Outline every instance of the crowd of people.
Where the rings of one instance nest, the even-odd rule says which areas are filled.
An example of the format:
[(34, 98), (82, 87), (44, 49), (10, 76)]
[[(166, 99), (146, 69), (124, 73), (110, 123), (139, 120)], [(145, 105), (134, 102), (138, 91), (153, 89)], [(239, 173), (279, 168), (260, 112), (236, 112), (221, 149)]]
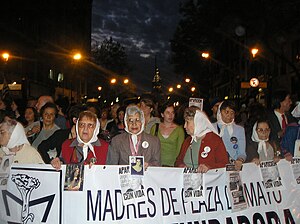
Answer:
[(150, 166), (179, 167), (187, 167), (196, 168), (203, 173), (211, 169), (224, 167), (228, 164), (234, 164), (238, 171), (246, 161), (258, 164), (262, 161), (273, 160), (277, 162), (281, 159), (290, 160), (294, 157), (300, 156), (300, 104), (293, 105), (289, 93), (283, 89), (274, 93), (272, 97), (272, 109), (268, 110), (261, 104), (255, 101), (239, 110), (232, 100), (213, 99), (210, 103), (211, 111), (201, 111), (199, 107), (191, 106), (175, 107), (173, 103), (169, 102), (158, 104), (149, 96), (141, 98), (137, 104), (121, 105), (117, 103), (107, 108), (99, 108), (98, 104), (70, 104), (67, 100), (57, 99), (56, 101), (50, 96), (41, 96), (37, 99), (29, 99), (24, 112), (18, 109), (18, 104), (11, 98), (0, 99), (0, 157), (12, 155), (14, 163), (40, 164), (44, 163), (51, 164), (55, 169), (60, 170), (62, 164), (107, 165), (128, 165), (130, 156), (143, 156), (145, 170)]

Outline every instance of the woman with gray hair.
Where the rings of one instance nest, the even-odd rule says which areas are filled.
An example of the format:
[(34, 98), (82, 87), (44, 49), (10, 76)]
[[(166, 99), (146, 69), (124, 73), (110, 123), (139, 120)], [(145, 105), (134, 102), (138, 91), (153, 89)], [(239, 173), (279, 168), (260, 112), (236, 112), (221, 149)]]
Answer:
[(142, 111), (139, 107), (133, 105), (127, 107), (124, 120), (125, 122), (125, 130), (126, 132), (116, 136), (113, 138), (109, 147), (107, 159), (107, 165), (129, 165), (129, 156), (144, 156), (144, 165), (146, 169), (149, 166), (160, 166), (160, 142), (158, 138), (144, 132), (145, 120), (144, 115)]
[(20, 123), (15, 120), (11, 119), (5, 119), (0, 125), (0, 144), (2, 147), (0, 150), (0, 155), (1, 159), (4, 155), (14, 155), (13, 161), (14, 163), (27, 164), (42, 164), (44, 163), (40, 155), (36, 149), (32, 147), (28, 141), (23, 127)]

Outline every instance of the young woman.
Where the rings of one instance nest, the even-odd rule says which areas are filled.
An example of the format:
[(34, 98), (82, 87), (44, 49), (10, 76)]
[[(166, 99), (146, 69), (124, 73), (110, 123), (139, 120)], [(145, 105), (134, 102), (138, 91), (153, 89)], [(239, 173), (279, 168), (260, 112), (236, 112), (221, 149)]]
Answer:
[(153, 126), (151, 130), (151, 134), (156, 136), (160, 139), (161, 147), (161, 162), (162, 166), (174, 166), (175, 161), (180, 151), (183, 142), (185, 138), (185, 134), (183, 128), (179, 126), (174, 122), (175, 116), (175, 111), (174, 107), (172, 103), (168, 103), (161, 106), (160, 108), (161, 122), (159, 125), (158, 123)]

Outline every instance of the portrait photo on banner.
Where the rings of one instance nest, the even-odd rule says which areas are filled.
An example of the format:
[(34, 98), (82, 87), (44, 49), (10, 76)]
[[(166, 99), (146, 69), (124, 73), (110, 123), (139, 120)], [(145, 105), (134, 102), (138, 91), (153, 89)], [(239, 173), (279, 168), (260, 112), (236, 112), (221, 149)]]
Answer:
[(84, 165), (72, 164), (67, 164), (66, 167), (65, 179), (64, 188), (65, 191), (81, 191), (83, 190), (84, 176)]

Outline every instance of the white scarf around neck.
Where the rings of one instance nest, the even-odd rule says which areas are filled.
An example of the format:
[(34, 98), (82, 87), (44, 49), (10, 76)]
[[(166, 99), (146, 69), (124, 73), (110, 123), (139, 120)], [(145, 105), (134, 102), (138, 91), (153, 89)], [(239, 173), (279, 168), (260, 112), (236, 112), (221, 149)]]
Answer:
[(267, 143), (268, 139), (264, 140), (259, 139), (256, 129), (257, 127), (257, 122), (256, 122), (253, 127), (251, 139), (255, 142), (258, 142), (258, 153), (259, 155), (262, 151), (264, 153), (267, 158), (267, 146), (266, 141)]
[(230, 136), (232, 136), (233, 132), (233, 129), (234, 119), (229, 123), (225, 123), (222, 119), (221, 112), (220, 108), (223, 102), (221, 102), (218, 108), (217, 113), (217, 125), (220, 126), (220, 132), (219, 134), (221, 138), (224, 134), (225, 128), (227, 128), (227, 130)]
[(88, 153), (88, 149), (90, 149), (92, 152), (95, 158), (96, 158), (95, 152), (92, 143), (96, 142), (98, 140), (98, 136), (100, 127), (100, 124), (98, 119), (96, 119), (96, 126), (94, 130), (92, 138), (88, 141), (90, 142), (83, 142), (80, 137), (79, 134), (78, 130), (78, 126), (79, 120), (77, 120), (76, 124), (76, 128), (77, 142), (78, 140), (79, 144), (83, 144), (83, 159), (85, 160), (87, 157)]

